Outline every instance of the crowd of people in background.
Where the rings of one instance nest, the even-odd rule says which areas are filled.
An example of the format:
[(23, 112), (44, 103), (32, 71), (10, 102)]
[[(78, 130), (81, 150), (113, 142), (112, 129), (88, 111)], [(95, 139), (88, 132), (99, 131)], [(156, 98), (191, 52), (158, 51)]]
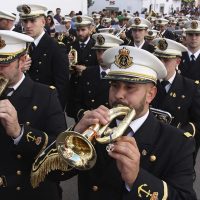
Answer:
[[(142, 199), (159, 200), (196, 200), (193, 184), (196, 178), (194, 167), (200, 144), (200, 25), (199, 7), (185, 7), (181, 10), (169, 14), (161, 13), (150, 10), (143, 13), (126, 11), (119, 11), (104, 9), (100, 11), (93, 11), (90, 16), (79, 12), (62, 13), (62, 8), (56, 8), (55, 13), (44, 6), (35, 4), (22, 4), (17, 7), (19, 22), (16, 15), (8, 11), (0, 10), (0, 76), (2, 87), (0, 98), (0, 150), (2, 158), (0, 165), (0, 198), (8, 200), (15, 199), (33, 199), (62, 200), (62, 191), (59, 182), (78, 174), (79, 200), (100, 200), (104, 199), (117, 200)], [(119, 138), (114, 138), (112, 131), (100, 136), (93, 125), (105, 125), (109, 124), (114, 128), (123, 120), (119, 117), (111, 123), (111, 108), (123, 109), (128, 107), (135, 114), (125, 128)], [(63, 161), (57, 146), (57, 137), (64, 131), (64, 145), (60, 148), (66, 150), (65, 155), (71, 162), (67, 163)], [(109, 134), (111, 146), (107, 152), (105, 145), (97, 143)], [(66, 116), (72, 117), (76, 122), (74, 126), (69, 128), (66, 123)], [(95, 134), (89, 137), (85, 135), (83, 141), (78, 140), (85, 131)], [(92, 145), (90, 138), (98, 138)], [(92, 168), (88, 167), (92, 161)], [(70, 163), (72, 169), (68, 170)]]

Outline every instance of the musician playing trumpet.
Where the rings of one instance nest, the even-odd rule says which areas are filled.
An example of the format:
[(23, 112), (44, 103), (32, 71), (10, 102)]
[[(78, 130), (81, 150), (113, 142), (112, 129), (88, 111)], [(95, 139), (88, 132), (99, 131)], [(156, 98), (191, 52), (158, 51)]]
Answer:
[[(94, 200), (92, 199), (103, 200), (101, 199), (129, 200), (133, 199), (138, 200), (144, 199), (157, 200), (157, 199), (180, 200), (196, 199), (193, 187), (193, 163), (194, 141), (190, 134), (160, 122), (155, 118), (149, 110), (149, 105), (155, 96), (157, 91), (156, 87), (157, 79), (164, 78), (167, 74), (166, 69), (161, 61), (152, 54), (144, 50), (132, 47), (121, 46), (107, 49), (103, 55), (103, 60), (105, 64), (111, 65), (110, 71), (105, 78), (111, 81), (109, 96), (109, 101), (111, 108), (120, 104), (135, 109), (136, 113), (135, 117), (125, 132), (124, 136), (118, 137), (116, 141), (112, 141), (112, 131), (110, 134), (110, 141), (113, 142), (109, 152), (106, 151), (106, 146), (98, 143), (94, 144), (97, 155), (97, 161), (95, 165), (92, 169), (79, 172), (75, 171), (78, 175), (79, 197), (81, 199)], [(110, 122), (110, 117), (108, 108), (103, 105), (91, 111), (86, 111), (83, 117), (74, 128), (74, 131), (82, 133), (90, 126), (98, 123), (104, 125)], [(121, 117), (114, 122), (113, 126), (120, 125)], [(74, 169), (66, 174), (73, 173)], [(47, 158), (51, 155), (46, 154)]]

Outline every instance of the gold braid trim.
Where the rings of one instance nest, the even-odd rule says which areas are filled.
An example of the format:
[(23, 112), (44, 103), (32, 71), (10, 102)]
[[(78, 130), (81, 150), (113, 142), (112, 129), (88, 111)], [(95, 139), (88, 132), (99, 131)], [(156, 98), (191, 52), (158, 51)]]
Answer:
[[(68, 171), (72, 169), (72, 168), (65, 163), (60, 156), (57, 151), (56, 147), (54, 145), (54, 149), (51, 145), (47, 147), (48, 137), (45, 133), (46, 138), (45, 143), (40, 154), (38, 155), (36, 160), (35, 161), (32, 166), (31, 177), (31, 184), (33, 188), (34, 188), (38, 187), (40, 183), (44, 181), (46, 176), (52, 171), (58, 170), (63, 171)], [(73, 126), (67, 129), (68, 131), (73, 130), (74, 127)], [(46, 148), (46, 150), (45, 152), (45, 149), (43, 148)]]
[(43, 146), (39, 153), (37, 154), (36, 158), (38, 158), (42, 152), (43, 152), (46, 147), (48, 143), (48, 135), (44, 132), (43, 132), (45, 137), (45, 141)]
[(163, 194), (164, 192), (162, 199), (163, 200), (167, 200), (168, 198), (168, 187), (165, 181), (163, 181)]
[(196, 129), (194, 124), (191, 122), (188, 123), (192, 126), (193, 132), (192, 136), (194, 137), (196, 133)]
[(63, 162), (57, 152), (57, 149), (51, 149), (40, 162), (40, 158), (43, 156), (38, 157), (34, 163), (32, 167), (31, 176), (31, 184), (33, 188), (34, 188), (38, 187), (40, 183), (44, 181), (46, 176), (52, 171), (56, 170), (67, 171), (69, 170), (67, 164)]

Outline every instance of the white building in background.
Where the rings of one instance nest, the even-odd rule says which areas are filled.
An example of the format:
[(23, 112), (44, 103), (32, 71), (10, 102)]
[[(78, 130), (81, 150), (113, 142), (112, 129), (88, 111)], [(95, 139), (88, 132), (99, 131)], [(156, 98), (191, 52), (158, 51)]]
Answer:
[(55, 14), (55, 11), (57, 7), (61, 8), (61, 15), (65, 15), (70, 13), (72, 10), (76, 12), (81, 11), (84, 13), (82, 14), (87, 14), (88, 10), (87, 9), (87, 0), (7, 0), (5, 1), (1, 0), (1, 4), (0, 9), (3, 10), (10, 11), (16, 13), (17, 13), (16, 9), (17, 5), (30, 3), (35, 4), (40, 4), (45, 6), (49, 9), (47, 10), (52, 10)]
[(93, 7), (92, 5), (89, 9), (89, 13), (91, 13), (93, 11), (100, 11), (105, 8), (111, 8), (117, 10), (123, 11), (124, 10), (129, 11), (132, 13), (136, 12), (137, 10), (140, 14), (144, 9), (147, 9), (149, 12), (149, 9), (152, 9), (156, 11), (156, 12), (168, 14), (174, 10), (180, 10), (181, 8), (181, 0), (93, 0), (94, 2)]

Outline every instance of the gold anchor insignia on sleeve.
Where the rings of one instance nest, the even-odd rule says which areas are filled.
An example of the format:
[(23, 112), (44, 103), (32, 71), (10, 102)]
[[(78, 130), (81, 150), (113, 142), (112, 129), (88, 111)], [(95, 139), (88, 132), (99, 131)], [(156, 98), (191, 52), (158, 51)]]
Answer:
[(36, 137), (31, 135), (32, 133), (33, 132), (29, 132), (26, 136), (28, 142), (33, 141), (31, 142), (35, 142), (36, 145), (39, 145), (41, 143), (42, 139), (41, 137)]
[(146, 198), (149, 197), (151, 197), (150, 200), (158, 200), (158, 192), (153, 192), (152, 195), (150, 190), (145, 190), (144, 187), (149, 186), (147, 184), (143, 184), (139, 186), (138, 189), (138, 196), (142, 198), (144, 194), (145, 196), (146, 194)]
[(27, 141), (30, 142), (31, 141), (35, 141), (36, 137), (35, 139), (35, 136), (30, 135), (33, 133), (31, 132), (29, 132), (26, 137), (27, 137)]

